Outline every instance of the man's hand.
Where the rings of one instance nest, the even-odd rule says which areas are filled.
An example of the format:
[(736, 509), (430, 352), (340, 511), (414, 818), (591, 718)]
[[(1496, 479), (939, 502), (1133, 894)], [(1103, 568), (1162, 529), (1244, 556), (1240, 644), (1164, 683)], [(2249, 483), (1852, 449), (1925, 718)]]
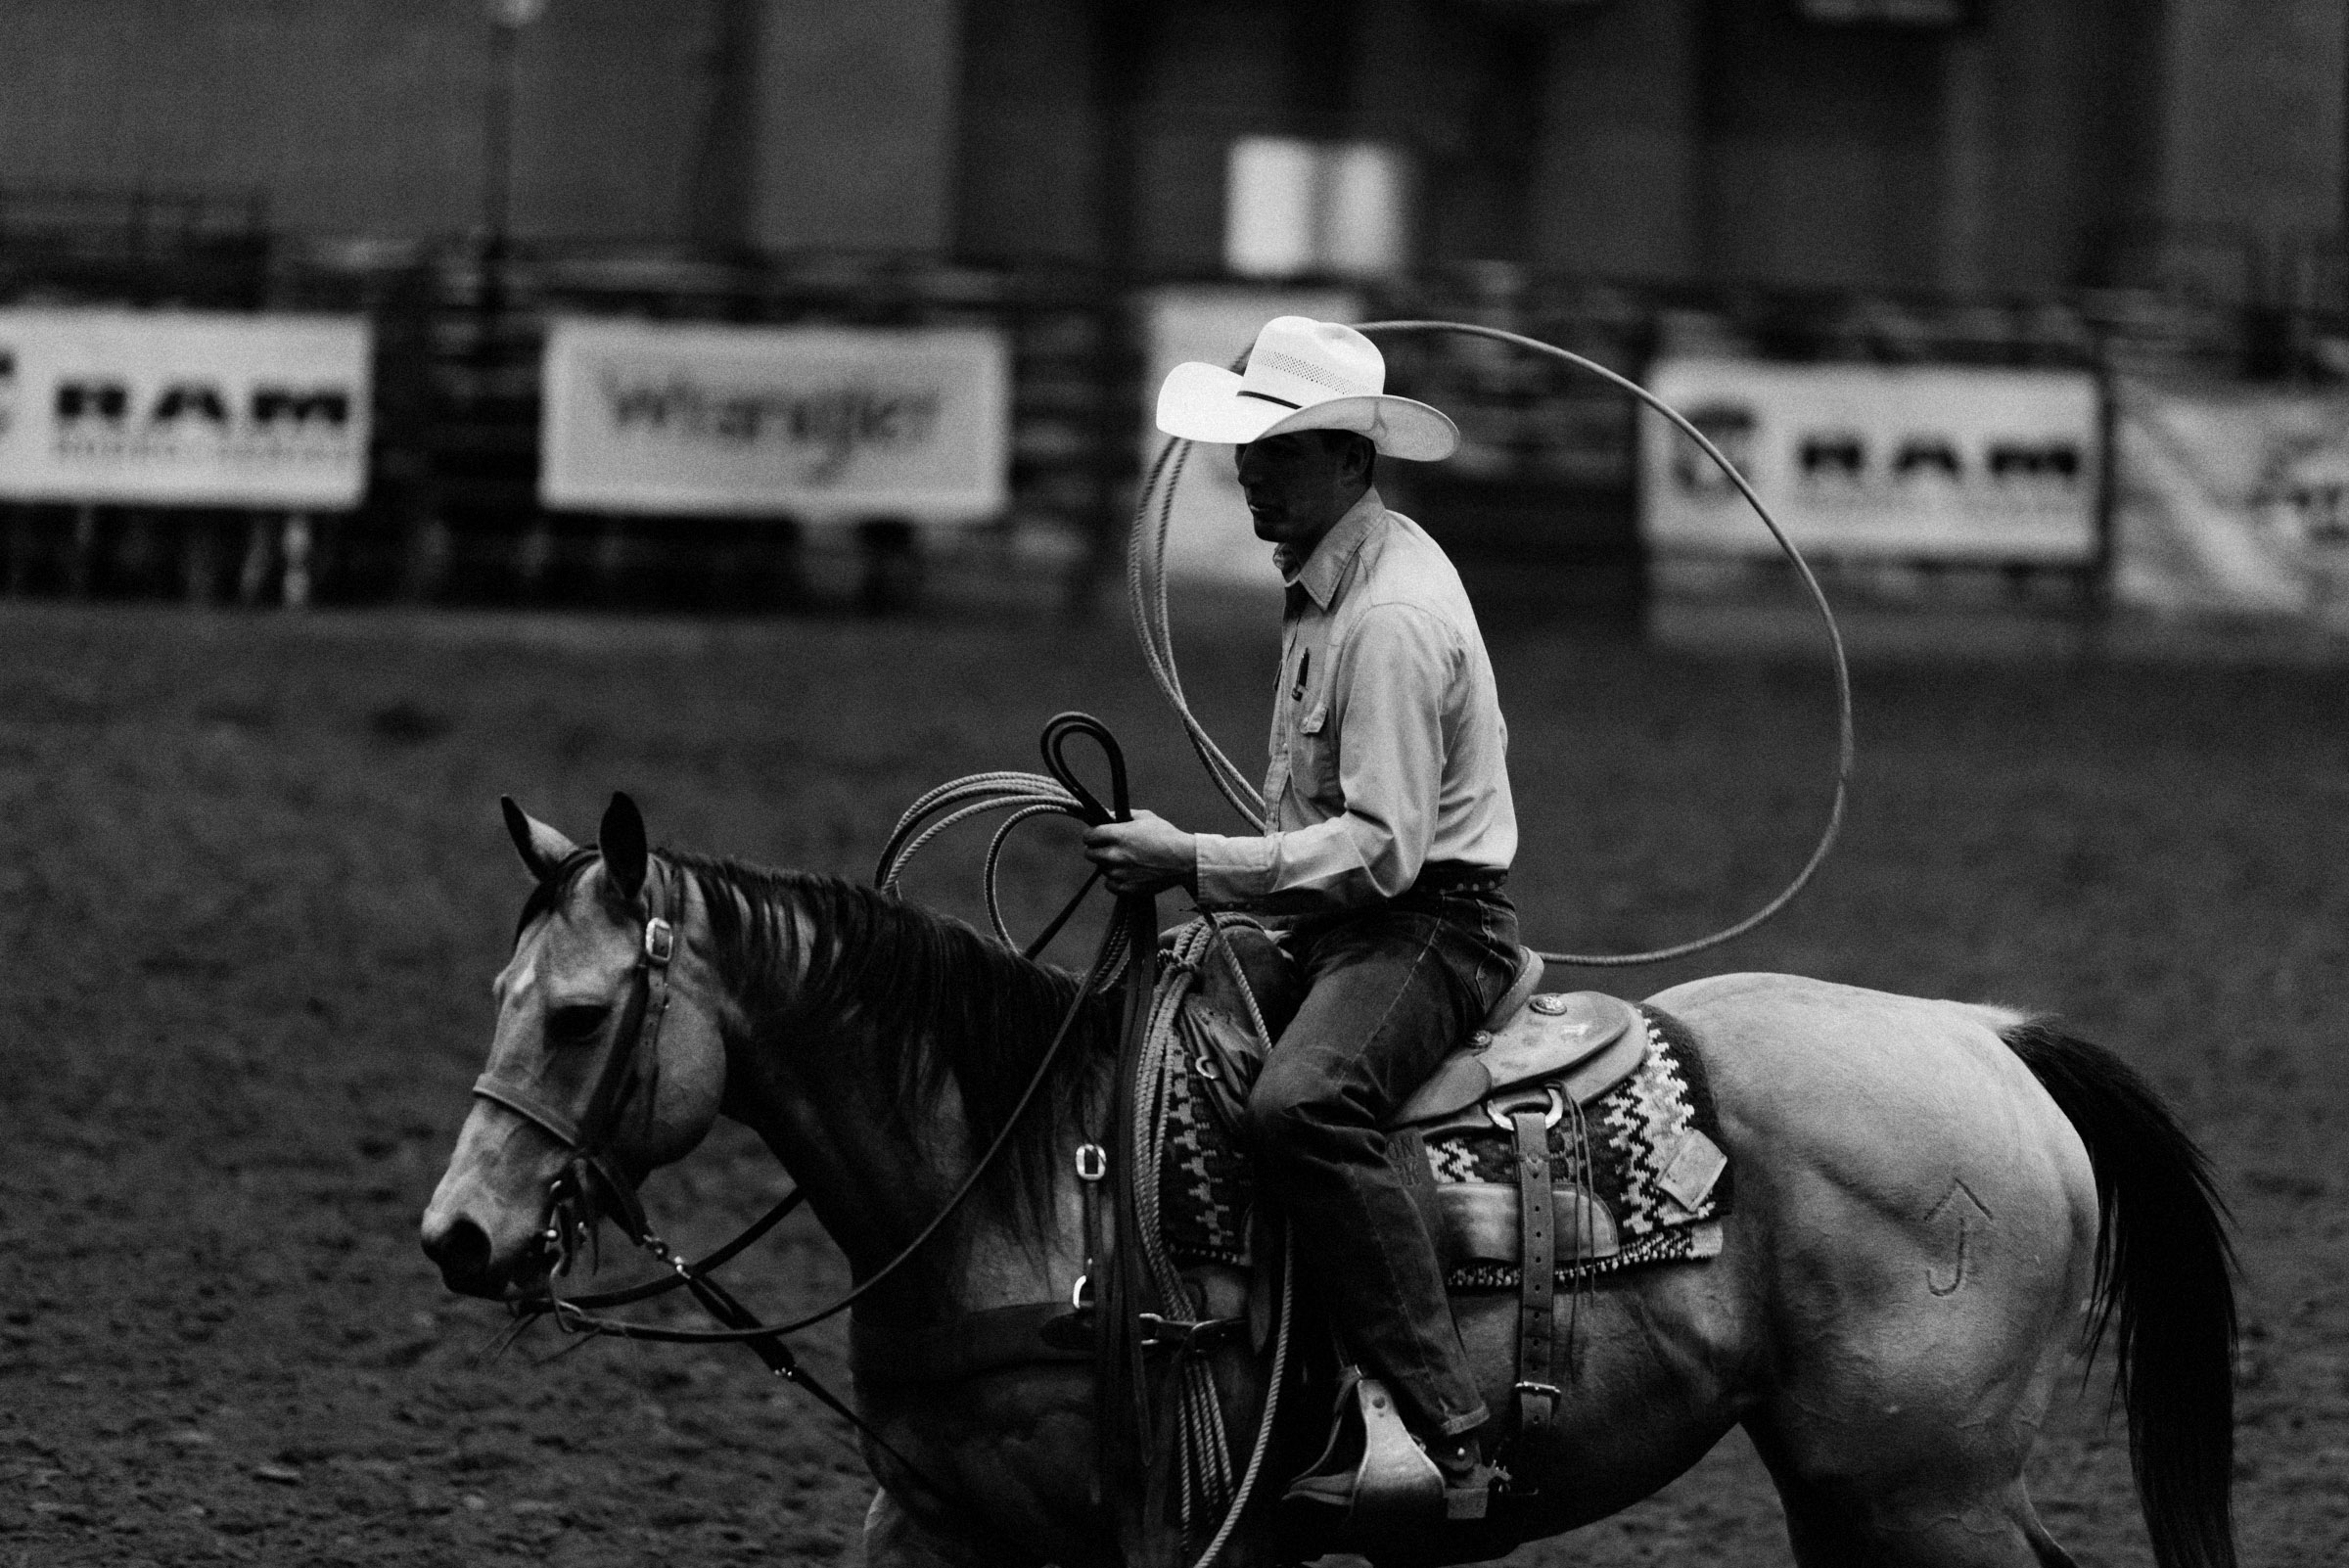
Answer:
[(1148, 810), (1135, 809), (1129, 822), (1104, 824), (1087, 830), (1083, 839), (1085, 855), (1103, 870), (1109, 890), (1119, 895), (1152, 893), (1175, 886), (1196, 891), (1196, 843), (1194, 835), (1178, 829)]

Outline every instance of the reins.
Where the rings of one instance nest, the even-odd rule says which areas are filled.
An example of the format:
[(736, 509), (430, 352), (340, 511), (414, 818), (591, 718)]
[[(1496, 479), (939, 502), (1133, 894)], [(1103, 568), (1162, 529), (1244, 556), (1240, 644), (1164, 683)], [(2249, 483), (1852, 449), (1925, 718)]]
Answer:
[[(1144, 1306), (1153, 1295), (1179, 1301), (1182, 1288), (1171, 1263), (1155, 1247), (1156, 1214), (1139, 1212), (1151, 1183), (1143, 1178), (1157, 1139), (1136, 1109), (1149, 1040), (1158, 1021), (1152, 983), (1154, 920), (1147, 896), (1121, 899), (1085, 989), (1106, 989), (1125, 970), (1128, 991), (1112, 1112), (1111, 1144), (1125, 1144), (1125, 1160), (1113, 1162), (1097, 1143), (1080, 1149), (1085, 1271), (1072, 1296), (1071, 1308), (1099, 1314), (1094, 1352), (1098, 1422), (1105, 1437), (1128, 1410), (1142, 1421), (1133, 1439), (1146, 1450), (1175, 1423), (1221, 1484), (1229, 1486), (1217, 1392), (1194, 1362), (1186, 1370), (1187, 1386), (1170, 1395), (1157, 1431), (1146, 1417), (1144, 1352), (1171, 1343), (1189, 1353), (1208, 1323), (1177, 1323)], [(1056, 813), (1091, 824), (1128, 818), (1128, 781), (1122, 752), (1106, 727), (1085, 714), (1063, 713), (1046, 723), (1041, 744), (1050, 775), (1000, 771), (966, 776), (932, 789), (905, 810), (884, 847), (875, 874), (875, 885), (894, 894), (904, 864), (944, 830), (993, 810), (1008, 813), (990, 841), (983, 870), (983, 895), (996, 934), (1007, 945), (1018, 945), (999, 909), (998, 873), (1003, 845), (1022, 821)], [(1214, 1537), (1196, 1561), (1205, 1568), (1221, 1552), (1251, 1499), (1268, 1451), (1289, 1358), (1295, 1286), (1291, 1235), (1283, 1224), (1279, 1298), (1266, 1393), (1249, 1457)], [(1110, 764), (1113, 804), (1106, 807), (1080, 780), (1064, 755), (1068, 739), (1080, 733), (1099, 743)], [(1268, 1054), (1272, 1043), (1247, 979), (1219, 923), (1205, 919), (1210, 941), (1232, 970), (1261, 1044)], [(1093, 1278), (1098, 1259), (1097, 1187), (1111, 1174), (1117, 1237), (1106, 1281)], [(1032, 959), (1054, 938), (1100, 878), (1097, 868), (1022, 953)], [(1089, 1285), (1098, 1307), (1082, 1300)]]
[[(565, 1329), (655, 1342), (698, 1344), (750, 1343), (802, 1331), (846, 1311), (907, 1264), (936, 1234), (975, 1189), (1008, 1142), (1021, 1118), (1042, 1086), (1105, 965), (1097, 958), (1093, 970), (1071, 1003), (1032, 1077), (993, 1140), (931, 1221), (890, 1261), (824, 1307), (775, 1325), (747, 1323), (716, 1330), (678, 1329), (594, 1315), (580, 1308), (638, 1301), (692, 1282), (734, 1256), (782, 1218), (801, 1198), (796, 1189), (742, 1234), (700, 1265), (685, 1264), (663, 1246), (647, 1249), (680, 1275), (676, 1282), (663, 1279), (605, 1297), (564, 1299), (550, 1291), (543, 1308), (533, 1300), (517, 1306), (553, 1314)], [(649, 1230), (631, 1240), (660, 1242)]]
[[(732, 1239), (698, 1263), (682, 1258), (653, 1229), (631, 1183), (613, 1167), (608, 1146), (622, 1107), (637, 1090), (648, 1122), (658, 1071), (658, 1036), (668, 1005), (668, 971), (675, 950), (674, 926), (661, 911), (667, 873), (654, 857), (643, 889), (644, 926), (629, 1000), (583, 1109), (575, 1114), (547, 1103), (533, 1088), (484, 1072), (473, 1091), (534, 1124), (573, 1153), (550, 1191), (549, 1237), (560, 1255), (542, 1295), (512, 1304), (519, 1316), (552, 1315), (562, 1331), (664, 1343), (744, 1343), (776, 1375), (803, 1388), (942, 1497), (954, 1494), (901, 1453), (802, 1364), (784, 1339), (847, 1311), (910, 1262), (969, 1198), (999, 1157), (1052, 1072), (1088, 1001), (1116, 980), (1137, 945), (1125, 919), (1113, 921), (1028, 1082), (992, 1140), (938, 1212), (890, 1261), (824, 1307), (780, 1323), (764, 1324), (711, 1275), (768, 1231), (804, 1200), (797, 1187)], [(876, 881), (894, 893), (896, 868), (936, 832), (978, 811), (1012, 804), (1017, 813), (990, 846), (988, 895), (998, 931), (1003, 930), (992, 876), (1009, 827), (1046, 810), (1092, 823), (1127, 819), (1129, 807), (1124, 756), (1107, 728), (1084, 714), (1062, 714), (1044, 731), (1043, 752), (1053, 775), (990, 775), (935, 791), (918, 804), (930, 811), (956, 807), (955, 814), (915, 837), (901, 820)], [(624, 1289), (565, 1298), (553, 1282), (571, 1269), (576, 1248), (604, 1210), (612, 1210), (627, 1238), (669, 1270), (665, 1276)], [(604, 1315), (605, 1309), (645, 1301), (682, 1286), (723, 1327), (682, 1330)], [(1113, 806), (1105, 807), (1078, 778), (1064, 756), (1068, 738), (1086, 734), (1102, 746), (1111, 766)], [(1097, 879), (1095, 874), (1029, 949), (1030, 956), (1057, 932)], [(599, 853), (582, 848), (549, 874), (566, 879)], [(644, 1057), (652, 1059), (641, 1085), (633, 1082)]]

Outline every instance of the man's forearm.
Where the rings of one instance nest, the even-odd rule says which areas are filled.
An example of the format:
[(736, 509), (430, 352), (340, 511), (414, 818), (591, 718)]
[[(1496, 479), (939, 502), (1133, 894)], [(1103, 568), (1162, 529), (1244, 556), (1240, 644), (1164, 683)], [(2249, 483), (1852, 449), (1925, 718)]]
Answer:
[(1197, 887), (1201, 902), (1220, 907), (1244, 907), (1269, 913), (1308, 913), (1368, 907), (1406, 892), (1425, 857), (1424, 846), (1413, 852), (1381, 823), (1350, 813), (1288, 832), (1248, 836), (1197, 835)]

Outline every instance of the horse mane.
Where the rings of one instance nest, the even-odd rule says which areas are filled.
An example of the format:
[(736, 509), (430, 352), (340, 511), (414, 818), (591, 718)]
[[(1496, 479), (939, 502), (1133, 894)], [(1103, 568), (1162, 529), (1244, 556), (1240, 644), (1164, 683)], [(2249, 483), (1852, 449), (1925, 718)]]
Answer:
[[(959, 1099), (974, 1153), (984, 1150), (1001, 1131), (1082, 985), (1080, 977), (1031, 960), (958, 920), (832, 875), (772, 869), (664, 847), (661, 856), (701, 886), (709, 913), (713, 960), (757, 1038), (779, 1038), (821, 1022), (827, 1049), (857, 1053), (885, 1092), (884, 1113), (891, 1128), (912, 1139), (920, 1114), (951, 1090)], [(1025, 1242), (1041, 1240), (1053, 1216), (1053, 1160), (1083, 1125), (1091, 1067), (1116, 1048), (1115, 1008), (1108, 998), (1087, 999), (1047, 1081), (973, 1196), (1006, 1220)]]

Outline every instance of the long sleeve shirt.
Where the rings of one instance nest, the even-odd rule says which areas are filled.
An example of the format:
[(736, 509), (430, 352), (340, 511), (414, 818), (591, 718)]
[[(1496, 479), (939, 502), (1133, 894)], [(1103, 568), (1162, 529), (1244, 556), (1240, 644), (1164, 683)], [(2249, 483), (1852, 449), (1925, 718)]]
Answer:
[(1506, 733), (1490, 660), (1458, 575), (1439, 546), (1412, 521), (1387, 509), (1373, 488), (1335, 524), (1302, 564), (1283, 574), (1289, 586), (1265, 788), (1267, 821), (1262, 836), (1197, 835), (1198, 889), (1203, 904), (1304, 917), (1374, 905), (1407, 891), (1429, 861), (1504, 871), (1513, 860), (1518, 836), (1505, 765)]

